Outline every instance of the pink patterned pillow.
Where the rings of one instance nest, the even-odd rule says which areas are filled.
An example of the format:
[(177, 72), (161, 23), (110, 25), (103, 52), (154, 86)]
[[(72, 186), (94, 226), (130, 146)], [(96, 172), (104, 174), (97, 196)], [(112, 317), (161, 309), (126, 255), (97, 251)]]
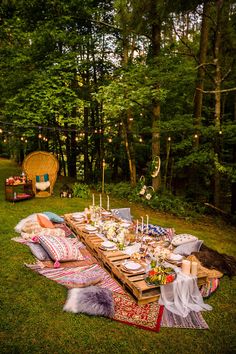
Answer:
[(47, 236), (39, 236), (39, 241), (42, 246), (49, 255), (55, 262), (54, 267), (60, 267), (60, 262), (79, 260), (83, 260), (84, 258), (79, 249), (80, 242), (76, 239), (67, 238), (63, 237)]

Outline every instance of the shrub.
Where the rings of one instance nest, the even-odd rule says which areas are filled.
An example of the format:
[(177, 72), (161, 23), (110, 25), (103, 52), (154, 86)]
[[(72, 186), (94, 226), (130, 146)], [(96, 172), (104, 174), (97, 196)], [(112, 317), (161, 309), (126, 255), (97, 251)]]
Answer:
[(80, 183), (77, 182), (73, 185), (72, 190), (73, 188), (73, 193), (74, 197), (78, 197), (83, 199), (87, 199), (90, 195), (90, 190), (87, 184)]

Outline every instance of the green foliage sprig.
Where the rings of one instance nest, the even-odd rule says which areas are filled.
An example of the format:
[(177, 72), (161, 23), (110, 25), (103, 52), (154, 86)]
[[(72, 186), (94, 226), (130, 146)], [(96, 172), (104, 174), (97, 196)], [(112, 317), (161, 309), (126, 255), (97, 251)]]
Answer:
[(72, 189), (73, 189), (73, 193), (74, 197), (78, 197), (83, 199), (87, 199), (90, 195), (90, 190), (87, 184), (79, 183), (76, 182), (73, 186)]

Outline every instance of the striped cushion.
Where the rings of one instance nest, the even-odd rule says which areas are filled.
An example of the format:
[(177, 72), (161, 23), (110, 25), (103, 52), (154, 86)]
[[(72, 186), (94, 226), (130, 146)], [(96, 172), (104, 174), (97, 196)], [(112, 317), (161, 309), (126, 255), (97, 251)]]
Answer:
[(67, 238), (63, 237), (47, 236), (40, 236), (39, 239), (40, 244), (42, 245), (45, 250), (54, 261), (64, 261), (83, 260), (84, 258), (79, 249), (79, 245), (80, 245), (79, 241), (76, 239)]

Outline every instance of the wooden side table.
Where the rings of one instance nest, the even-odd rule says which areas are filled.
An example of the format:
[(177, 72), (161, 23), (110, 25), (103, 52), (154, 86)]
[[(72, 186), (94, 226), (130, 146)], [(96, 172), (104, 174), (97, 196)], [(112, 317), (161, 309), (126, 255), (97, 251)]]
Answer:
[(14, 202), (24, 200), (30, 199), (35, 196), (34, 195), (32, 187), (32, 181), (28, 181), (24, 183), (14, 184), (5, 184), (5, 199), (8, 201)]

